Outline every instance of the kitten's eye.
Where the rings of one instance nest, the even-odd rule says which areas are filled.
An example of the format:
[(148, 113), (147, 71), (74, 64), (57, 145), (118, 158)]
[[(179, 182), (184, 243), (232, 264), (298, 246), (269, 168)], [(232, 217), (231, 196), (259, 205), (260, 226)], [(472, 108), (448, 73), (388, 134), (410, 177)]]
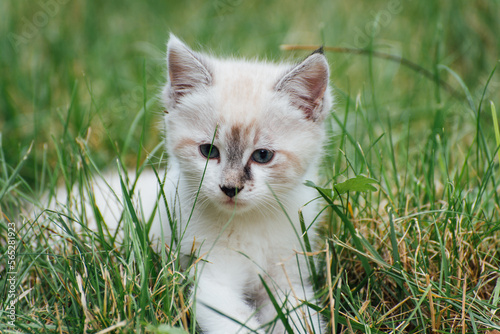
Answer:
[(254, 151), (252, 155), (252, 158), (255, 162), (263, 164), (267, 163), (273, 159), (274, 153), (271, 151), (264, 149), (260, 149), (255, 151)]
[(200, 153), (205, 157), (211, 159), (219, 158), (220, 155), (218, 150), (217, 147), (210, 144), (203, 144), (199, 146)]

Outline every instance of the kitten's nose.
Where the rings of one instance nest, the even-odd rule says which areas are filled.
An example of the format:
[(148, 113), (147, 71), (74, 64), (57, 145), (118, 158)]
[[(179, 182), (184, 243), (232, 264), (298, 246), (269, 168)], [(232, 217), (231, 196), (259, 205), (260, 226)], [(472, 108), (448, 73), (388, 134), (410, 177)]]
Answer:
[(233, 187), (220, 186), (220, 188), (228, 197), (233, 198), (235, 195), (243, 190), (243, 187), (239, 188)]

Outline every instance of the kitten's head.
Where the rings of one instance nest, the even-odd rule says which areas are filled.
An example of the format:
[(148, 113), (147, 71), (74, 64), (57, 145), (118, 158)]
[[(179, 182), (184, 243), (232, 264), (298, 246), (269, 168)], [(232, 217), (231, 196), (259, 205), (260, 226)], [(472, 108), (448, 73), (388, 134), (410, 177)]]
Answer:
[(321, 149), (324, 134), (322, 122), (331, 107), (332, 99), (328, 86), (328, 66), (325, 56), (320, 52), (315, 52), (298, 64), (271, 64), (263, 62), (234, 60), (221, 60), (194, 52), (172, 34), (168, 43), (167, 58), (169, 79), (163, 91), (163, 98), (166, 108), (167, 148), (170, 156), (179, 162), (182, 180), (194, 196), (200, 184), (205, 169), (199, 200), (226, 211), (242, 211), (276, 201), (270, 187), (279, 197), (296, 188), (315, 164)]

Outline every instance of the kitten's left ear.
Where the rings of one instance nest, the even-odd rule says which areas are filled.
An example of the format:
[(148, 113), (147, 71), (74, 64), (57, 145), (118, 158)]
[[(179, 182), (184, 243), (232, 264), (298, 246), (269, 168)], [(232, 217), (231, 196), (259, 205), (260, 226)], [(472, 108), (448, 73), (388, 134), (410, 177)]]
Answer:
[(174, 35), (171, 33), (167, 48), (167, 61), (169, 80), (166, 90), (168, 95), (176, 102), (182, 97), (200, 88), (210, 85), (212, 81), (212, 76), (205, 58), (200, 54), (193, 51), (189, 48)]
[(321, 48), (313, 53), (289, 72), (279, 81), (275, 87), (276, 91), (285, 93), (290, 96), (291, 103), (304, 112), (307, 119), (315, 121), (322, 121), (331, 107), (331, 97), (328, 91), (329, 69), (327, 61)]

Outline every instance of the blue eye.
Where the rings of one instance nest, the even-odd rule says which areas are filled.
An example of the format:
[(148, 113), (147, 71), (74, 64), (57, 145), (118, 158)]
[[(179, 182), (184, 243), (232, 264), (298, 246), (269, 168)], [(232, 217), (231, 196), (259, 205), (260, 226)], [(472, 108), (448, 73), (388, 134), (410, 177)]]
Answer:
[(217, 147), (210, 144), (203, 144), (199, 146), (200, 153), (206, 158), (212, 159), (219, 158), (220, 155), (218, 150)]
[(263, 164), (267, 163), (271, 161), (274, 155), (275, 154), (271, 151), (264, 149), (258, 149), (252, 153), (252, 158), (255, 162)]

